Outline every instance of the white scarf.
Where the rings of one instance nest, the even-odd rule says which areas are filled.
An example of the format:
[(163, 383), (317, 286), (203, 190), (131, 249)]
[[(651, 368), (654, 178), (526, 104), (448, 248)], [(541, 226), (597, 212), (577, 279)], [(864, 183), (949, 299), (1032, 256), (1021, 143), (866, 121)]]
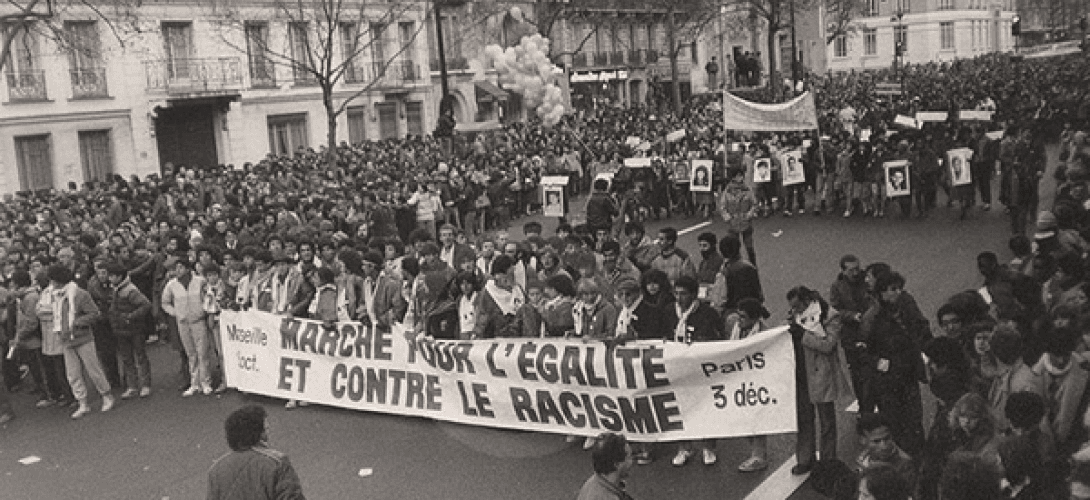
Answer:
[(760, 320), (756, 321), (752, 327), (750, 327), (748, 331), (744, 331), (741, 326), (741, 322), (740, 320), (735, 323), (727, 340), (742, 340), (760, 332), (762, 325)]
[(476, 318), (475, 299), (477, 295), (475, 291), (472, 295), (463, 295), (460, 299), (458, 309), (460, 324), (460, 329), (462, 333), (469, 333), (475, 331)]
[(314, 297), (308, 307), (308, 313), (312, 319), (317, 313), (319, 303), (323, 291), (330, 290), (336, 291), (335, 285), (331, 284), (326, 284), (319, 287), (316, 291)]
[(1062, 378), (1070, 371), (1071, 367), (1074, 363), (1074, 359), (1069, 359), (1068, 363), (1065, 367), (1061, 368), (1056, 367), (1052, 362), (1051, 357), (1052, 356), (1047, 353), (1041, 357), (1041, 362), (1043, 366), (1052, 377), (1057, 378)]
[(642, 295), (630, 306), (623, 306), (618, 315), (618, 320), (616, 332), (618, 336), (627, 335), (631, 326), (632, 322), (638, 320), (638, 319), (634, 313), (635, 309), (642, 303)]
[(377, 286), (377, 279), (365, 278), (364, 281), (363, 288), (366, 311), (373, 325), (377, 325), (378, 319), (376, 315), (374, 302)]
[(810, 303), (804, 311), (800, 314), (796, 315), (796, 320), (801, 327), (821, 338), (826, 338), (826, 333), (821, 322), (821, 305), (817, 300)]
[[(58, 333), (62, 332), (65, 324), (68, 326), (69, 332), (73, 329), (75, 314), (74, 300), (75, 294), (79, 287), (75, 282), (69, 282), (63, 287), (53, 291), (54, 299), (52, 304), (53, 314), (53, 330)], [(67, 301), (68, 307), (68, 317), (63, 317), (63, 306)]]
[(688, 343), (691, 342), (691, 334), (687, 322), (688, 318), (696, 309), (699, 303), (699, 300), (694, 300), (688, 309), (683, 311), (680, 305), (675, 302), (675, 306), (678, 318), (678, 322), (675, 331), (675, 341)]
[(515, 288), (511, 290), (505, 290), (497, 286), (494, 280), (490, 280), (485, 286), (485, 290), (493, 299), (504, 315), (514, 315), (524, 303), (524, 299), (521, 294), (521, 289)]
[(291, 274), (290, 270), (282, 280), (280, 276), (274, 275), (272, 278), (273, 311), (275, 313), (283, 313), (287, 312), (290, 305), (289, 289), (290, 289)]
[(351, 321), (351, 315), (349, 311), (349, 307), (347, 295), (347, 289), (352, 285), (350, 276), (346, 275), (338, 288), (338, 292), (336, 300), (336, 307), (337, 319), (340, 321)]
[(602, 299), (600, 295), (594, 303), (588, 304), (581, 300), (574, 305), (573, 310), (574, 328), (578, 336), (584, 336), (587, 332), (583, 331), (585, 327), (590, 327), (593, 321), (593, 314), (597, 306)]

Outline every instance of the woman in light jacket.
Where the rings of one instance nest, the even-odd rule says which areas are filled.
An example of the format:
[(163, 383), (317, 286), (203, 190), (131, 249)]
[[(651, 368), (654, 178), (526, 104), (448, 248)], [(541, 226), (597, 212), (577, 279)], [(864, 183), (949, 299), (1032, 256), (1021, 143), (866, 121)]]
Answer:
[[(792, 470), (793, 475), (809, 472), (815, 462), (815, 438), (820, 438), (820, 452), (822, 457), (836, 457), (837, 431), (835, 416), (835, 403), (843, 399), (850, 400), (853, 396), (846, 358), (840, 343), (841, 320), (837, 311), (829, 306), (816, 291), (800, 286), (789, 291), (787, 297), (790, 307), (789, 324), (796, 355), (796, 372), (798, 427), (796, 450), (798, 463)], [(821, 425), (819, 435), (815, 435), (815, 409)]]
[[(725, 320), (725, 329), (727, 340), (740, 341), (767, 329), (766, 321), (771, 315), (758, 299), (752, 298), (746, 298), (738, 302), (737, 309), (728, 315)], [(750, 456), (738, 466), (738, 471), (743, 473), (761, 471), (767, 468), (767, 435), (758, 435), (747, 438), (750, 448)]]

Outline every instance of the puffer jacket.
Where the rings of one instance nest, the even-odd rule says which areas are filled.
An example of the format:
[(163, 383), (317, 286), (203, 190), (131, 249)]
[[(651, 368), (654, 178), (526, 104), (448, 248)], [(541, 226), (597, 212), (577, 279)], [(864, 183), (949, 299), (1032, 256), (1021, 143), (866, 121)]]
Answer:
[(121, 337), (130, 337), (140, 333), (144, 333), (148, 325), (147, 317), (151, 312), (151, 302), (130, 280), (126, 278), (121, 284), (112, 288), (111, 307), (107, 313), (107, 317), (111, 328), (115, 335)]
[(746, 186), (736, 186), (732, 184), (721, 192), (718, 202), (721, 215), (733, 231), (741, 233), (752, 228), (752, 221), (757, 215), (757, 203), (754, 193)]

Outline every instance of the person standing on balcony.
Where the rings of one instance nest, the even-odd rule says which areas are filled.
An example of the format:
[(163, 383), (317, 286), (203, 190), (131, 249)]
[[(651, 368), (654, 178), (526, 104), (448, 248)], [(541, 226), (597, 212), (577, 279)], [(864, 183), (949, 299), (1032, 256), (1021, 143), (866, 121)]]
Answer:
[(705, 70), (707, 74), (707, 86), (709, 91), (713, 91), (719, 88), (718, 81), (719, 66), (714, 55), (705, 66)]

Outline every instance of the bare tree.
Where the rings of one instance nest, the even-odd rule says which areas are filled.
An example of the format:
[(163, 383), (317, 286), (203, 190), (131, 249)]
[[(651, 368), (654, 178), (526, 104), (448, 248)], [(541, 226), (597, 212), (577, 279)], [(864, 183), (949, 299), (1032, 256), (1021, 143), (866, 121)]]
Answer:
[(855, 32), (856, 28), (854, 22), (856, 18), (866, 14), (866, 4), (861, 0), (824, 0), (824, 4), (826, 21), (826, 44), (832, 43), (838, 36), (846, 36)]
[(135, 31), (137, 17), (134, 12), (139, 5), (139, 0), (4, 0), (0, 5), (0, 73), (4, 73), (10, 66), (13, 48), (18, 44), (29, 44), (32, 37), (41, 37), (50, 40), (62, 50), (93, 50), (97, 51), (97, 47), (91, 48), (80, 43), (82, 40), (74, 39), (72, 33), (64, 29), (63, 23), (68, 14), (79, 12), (84, 20), (87, 13), (91, 14), (106, 25), (114, 38), (123, 46), (127, 35)]
[[(272, 0), (262, 8), (243, 6), (223, 10), (223, 6), (218, 6), (217, 16), (221, 37), (225, 44), (249, 56), (252, 64), (259, 62), (271, 76), (275, 66), (290, 68), (296, 85), (312, 85), (320, 88), (328, 125), (327, 152), (330, 166), (336, 161), (337, 135), (337, 120), (357, 98), (391, 81), (426, 81), (428, 73), (417, 68), (413, 59), (417, 38), (426, 28), (427, 8), (422, 2), (408, 1), (377, 3), (364, 0)], [(268, 28), (271, 21), (286, 29), (286, 41), (269, 36)]]
[(783, 86), (780, 76), (776, 40), (780, 31), (791, 28), (792, 13), (804, 15), (813, 8), (818, 0), (728, 0), (727, 11), (737, 14), (754, 28), (764, 29), (766, 38), (766, 48), (768, 56), (768, 70), (770, 91), (777, 96), (781, 94)]

